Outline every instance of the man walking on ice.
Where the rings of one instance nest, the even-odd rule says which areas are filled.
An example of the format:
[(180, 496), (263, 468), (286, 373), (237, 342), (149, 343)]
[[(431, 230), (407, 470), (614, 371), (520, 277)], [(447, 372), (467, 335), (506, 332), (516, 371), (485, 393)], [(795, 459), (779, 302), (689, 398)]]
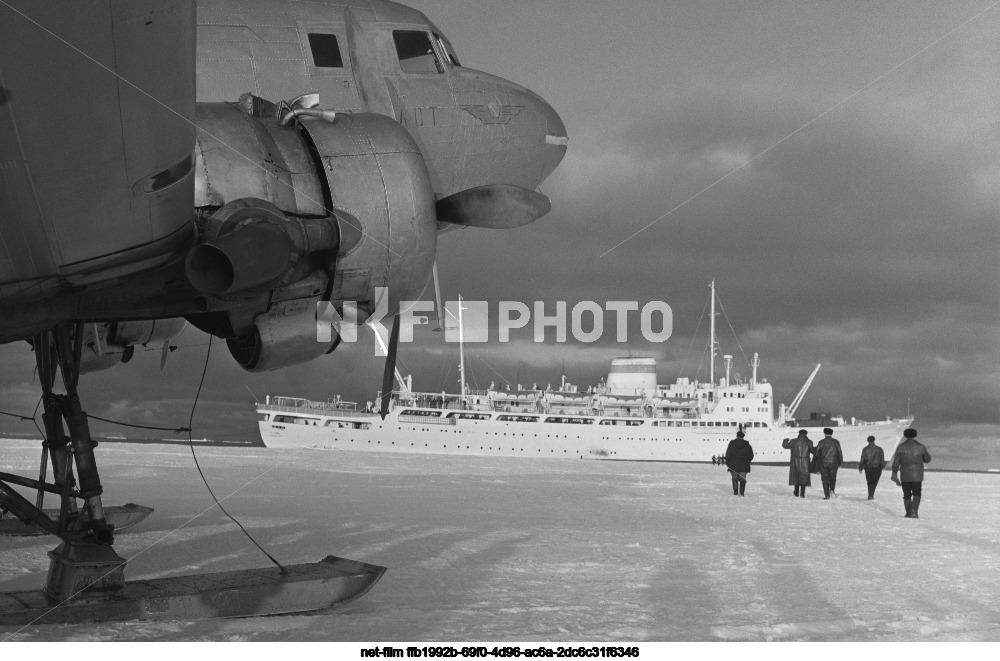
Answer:
[(814, 450), (812, 441), (808, 437), (807, 430), (802, 429), (795, 440), (787, 438), (782, 440), (782, 447), (790, 450), (789, 477), (789, 485), (794, 486), (793, 496), (805, 498), (806, 487), (811, 486), (810, 469), (810, 456)]
[(875, 444), (875, 436), (867, 436), (868, 445), (863, 450), (858, 465), (859, 469), (859, 473), (863, 472), (865, 474), (868, 488), (868, 500), (874, 500), (874, 494), (885, 464), (884, 455), (882, 448)]
[(917, 432), (914, 428), (909, 428), (904, 431), (905, 440), (898, 445), (892, 459), (892, 481), (902, 487), (904, 506), (906, 511), (905, 518), (918, 518), (918, 511), (921, 499), (924, 463), (930, 463), (931, 457), (925, 446), (916, 440)]
[(732, 483), (734, 495), (744, 496), (746, 484), (746, 476), (750, 471), (751, 464), (754, 454), (752, 447), (745, 439), (744, 431), (738, 431), (735, 438), (729, 442), (725, 456), (725, 463), (732, 477)]
[(824, 493), (824, 499), (836, 498), (836, 481), (838, 469), (843, 462), (843, 455), (839, 441), (832, 436), (833, 432), (832, 428), (824, 428), (823, 432), (825, 436), (817, 443), (814, 454), (818, 457), (820, 474)]

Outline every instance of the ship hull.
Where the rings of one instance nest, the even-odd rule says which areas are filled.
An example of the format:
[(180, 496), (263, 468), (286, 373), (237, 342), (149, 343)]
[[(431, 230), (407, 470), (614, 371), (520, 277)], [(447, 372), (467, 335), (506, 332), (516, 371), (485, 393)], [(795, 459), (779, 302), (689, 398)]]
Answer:
[[(259, 421), (262, 442), (269, 448), (309, 448), (344, 451), (485, 456), (529, 457), (541, 459), (574, 459), (685, 462), (711, 462), (712, 457), (724, 454), (737, 429), (721, 427), (654, 427), (647, 418), (638, 426), (601, 425), (596, 417), (592, 424), (569, 424), (509, 422), (490, 420), (441, 419), (422, 421), (402, 420), (392, 413), (383, 421), (376, 415), (355, 414), (350, 416), (304, 414), (299, 416), (263, 415), (271, 419)], [(840, 442), (846, 463), (857, 463), (869, 435), (873, 435), (889, 458), (911, 419), (835, 427), (834, 435)], [(781, 447), (782, 439), (796, 436), (801, 426), (746, 429), (746, 437), (754, 449), (756, 465), (786, 465), (789, 452)], [(822, 430), (805, 427), (814, 443), (823, 437)]]

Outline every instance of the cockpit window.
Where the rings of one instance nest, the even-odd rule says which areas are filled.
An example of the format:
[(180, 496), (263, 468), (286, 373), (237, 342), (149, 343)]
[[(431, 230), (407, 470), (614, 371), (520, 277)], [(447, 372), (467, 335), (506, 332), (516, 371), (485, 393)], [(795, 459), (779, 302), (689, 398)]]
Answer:
[(405, 73), (431, 74), (444, 72), (444, 67), (439, 61), (435, 53), (428, 33), (420, 31), (394, 30), (393, 37), (400, 63), (401, 70)]
[(452, 66), (456, 67), (460, 67), (461, 65), (455, 53), (453, 48), (448, 40), (438, 34), (434, 34), (440, 49)]
[(313, 58), (314, 64), (317, 68), (342, 68), (344, 66), (336, 35), (332, 34), (316, 33), (308, 33), (308, 39)]

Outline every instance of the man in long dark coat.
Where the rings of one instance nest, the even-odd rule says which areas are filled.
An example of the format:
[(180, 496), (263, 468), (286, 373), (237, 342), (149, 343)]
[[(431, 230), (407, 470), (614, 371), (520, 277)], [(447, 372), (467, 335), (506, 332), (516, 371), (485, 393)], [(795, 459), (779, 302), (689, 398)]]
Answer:
[(732, 483), (734, 495), (745, 496), (746, 476), (750, 471), (751, 464), (754, 454), (752, 447), (745, 439), (744, 431), (738, 431), (735, 439), (730, 441), (725, 454), (725, 463), (732, 477)]
[(875, 444), (875, 436), (867, 436), (868, 445), (863, 450), (858, 465), (859, 473), (864, 472), (868, 488), (868, 500), (874, 500), (874, 494), (885, 465), (884, 454), (882, 448)]
[(824, 499), (836, 498), (835, 488), (838, 469), (843, 462), (843, 455), (839, 441), (832, 436), (833, 431), (830, 427), (823, 430), (825, 436), (817, 444), (814, 452), (818, 459), (821, 479), (824, 492)]
[(794, 496), (805, 498), (806, 487), (811, 486), (810, 469), (810, 456), (813, 451), (813, 444), (807, 435), (807, 430), (799, 430), (797, 439), (786, 438), (782, 442), (782, 447), (791, 451), (790, 461), (789, 484), (794, 486)]
[(892, 459), (892, 481), (901, 486), (903, 490), (903, 497), (906, 513), (905, 518), (918, 518), (918, 510), (922, 494), (923, 464), (930, 461), (931, 457), (925, 446), (916, 440), (917, 430), (910, 428), (904, 431), (905, 440), (898, 445)]

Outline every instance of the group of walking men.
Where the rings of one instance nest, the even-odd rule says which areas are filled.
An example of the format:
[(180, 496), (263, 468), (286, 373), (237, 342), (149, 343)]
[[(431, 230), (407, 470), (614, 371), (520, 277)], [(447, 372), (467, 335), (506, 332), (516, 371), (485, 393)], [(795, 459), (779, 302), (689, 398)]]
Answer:
[[(832, 428), (825, 428), (823, 439), (814, 447), (806, 429), (800, 430), (796, 439), (785, 438), (782, 442), (782, 447), (791, 451), (790, 461), (789, 484), (794, 486), (794, 496), (804, 498), (807, 486), (811, 486), (811, 473), (816, 471), (820, 474), (825, 500), (836, 497), (836, 487), (837, 473), (843, 462), (843, 454), (839, 441), (832, 436), (833, 432)], [(869, 496), (873, 497), (874, 489), (869, 481)], [(869, 445), (874, 444), (874, 437), (869, 437)]]
[[(836, 498), (837, 471), (844, 460), (839, 441), (832, 436), (832, 428), (825, 428), (823, 439), (814, 447), (805, 430), (800, 430), (797, 439), (783, 439), (782, 447), (790, 450), (789, 485), (794, 487), (793, 495), (804, 499), (806, 489), (811, 483), (810, 473), (817, 471), (820, 475), (825, 499)], [(892, 459), (892, 481), (902, 487), (906, 518), (918, 518), (923, 476), (923, 465), (932, 459), (925, 446), (916, 440), (917, 430), (910, 428), (904, 431), (904, 441), (898, 445)], [(884, 452), (875, 442), (875, 436), (867, 436), (868, 445), (863, 450), (858, 464), (859, 472), (865, 474), (868, 490), (868, 500), (874, 500), (874, 494), (885, 464)]]
[[(826, 500), (837, 497), (836, 491), (837, 473), (843, 462), (843, 454), (839, 441), (833, 437), (833, 428), (824, 428), (824, 438), (814, 446), (805, 429), (799, 431), (797, 438), (783, 440), (782, 447), (790, 451), (789, 485), (793, 486), (795, 497), (805, 498), (806, 487), (811, 486), (811, 473), (819, 472)], [(892, 459), (892, 481), (902, 487), (906, 518), (917, 518), (922, 493), (923, 465), (932, 459), (925, 446), (916, 440), (917, 430), (910, 428), (904, 431), (904, 441), (898, 445)], [(731, 475), (734, 495), (743, 496), (754, 453), (742, 430), (727, 448), (724, 460)], [(884, 452), (875, 442), (875, 436), (869, 436), (858, 465), (859, 473), (865, 473), (868, 489), (868, 500), (874, 500), (875, 491), (885, 464)]]

